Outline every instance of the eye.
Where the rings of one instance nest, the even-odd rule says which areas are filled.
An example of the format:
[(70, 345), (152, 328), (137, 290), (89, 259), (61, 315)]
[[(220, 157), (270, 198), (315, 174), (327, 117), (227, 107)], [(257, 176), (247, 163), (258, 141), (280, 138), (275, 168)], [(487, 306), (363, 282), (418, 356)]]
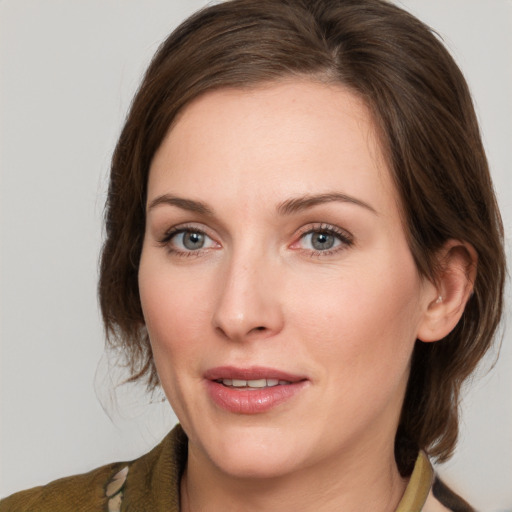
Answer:
[(331, 249), (335, 247), (341, 243), (339, 239), (333, 234), (328, 232), (322, 231), (314, 231), (306, 234), (302, 236), (303, 241), (308, 245), (314, 250), (319, 251), (323, 251)]
[(291, 247), (311, 252), (316, 255), (325, 254), (330, 254), (336, 252), (352, 245), (353, 241), (352, 237), (346, 232), (334, 226), (326, 225), (322, 224), (317, 227), (310, 228), (300, 236), (299, 240)]
[(173, 237), (174, 243), (178, 245), (182, 248), (188, 250), (196, 250), (201, 249), (204, 247), (207, 237), (204, 233), (191, 231), (187, 231), (178, 234)]
[(161, 240), (161, 244), (166, 246), (171, 253), (175, 253), (185, 255), (192, 253), (197, 253), (203, 250), (218, 247), (217, 243), (203, 231), (196, 228), (188, 228), (184, 227), (171, 230), (171, 231), (166, 234), (165, 238)]

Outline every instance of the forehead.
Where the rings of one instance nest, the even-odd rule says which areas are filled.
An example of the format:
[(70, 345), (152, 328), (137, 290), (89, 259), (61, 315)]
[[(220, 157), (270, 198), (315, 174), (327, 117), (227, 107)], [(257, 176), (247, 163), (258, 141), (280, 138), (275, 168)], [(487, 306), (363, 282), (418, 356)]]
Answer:
[[(246, 206), (257, 201), (283, 200), (288, 196), (336, 191), (356, 196), (363, 201), (381, 203), (383, 198), (396, 204), (395, 193), (369, 110), (360, 98), (345, 87), (309, 81), (287, 81), (246, 89), (224, 89), (208, 92), (191, 102), (182, 112), (156, 153), (151, 166), (148, 190), (148, 200), (158, 194), (171, 192), (213, 197), (225, 202), (235, 197), (243, 199)], [(390, 207), (383, 204), (384, 211)]]

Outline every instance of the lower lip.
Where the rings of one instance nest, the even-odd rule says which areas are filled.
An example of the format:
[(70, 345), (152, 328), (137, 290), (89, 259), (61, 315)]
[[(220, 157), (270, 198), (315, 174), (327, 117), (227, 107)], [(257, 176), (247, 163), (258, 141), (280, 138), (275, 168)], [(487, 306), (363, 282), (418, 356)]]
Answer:
[(206, 384), (209, 395), (216, 405), (232, 413), (245, 414), (257, 414), (266, 412), (292, 398), (303, 389), (307, 381), (301, 381), (289, 384), (260, 388), (238, 388), (225, 386), (221, 383), (214, 381), (206, 380)]

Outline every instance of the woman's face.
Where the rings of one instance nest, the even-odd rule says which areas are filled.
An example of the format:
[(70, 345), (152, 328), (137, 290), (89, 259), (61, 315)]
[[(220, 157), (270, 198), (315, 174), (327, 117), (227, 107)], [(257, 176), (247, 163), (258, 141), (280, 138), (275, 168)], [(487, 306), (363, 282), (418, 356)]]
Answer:
[(329, 462), (357, 460), (363, 453), (392, 455), (394, 438), (409, 372), (409, 361), (427, 303), (427, 283), (418, 275), (401, 223), (397, 196), (377, 141), (368, 109), (355, 95), (343, 88), (306, 81), (280, 83), (248, 90), (223, 89), (203, 95), (188, 106), (161, 145), (152, 162), (148, 186), (147, 223), (139, 274), (141, 301), (161, 385), (190, 439), (189, 456), (224, 473), (240, 476), (279, 476)]

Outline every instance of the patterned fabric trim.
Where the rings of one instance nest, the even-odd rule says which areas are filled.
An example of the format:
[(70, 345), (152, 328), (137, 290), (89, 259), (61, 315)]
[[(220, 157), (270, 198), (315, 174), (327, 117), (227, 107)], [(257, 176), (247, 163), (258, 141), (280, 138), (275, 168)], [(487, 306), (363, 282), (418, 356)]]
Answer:
[(120, 512), (121, 508), (123, 495), (123, 491), (127, 476), (130, 467), (126, 466), (114, 475), (106, 486), (105, 494), (108, 499), (108, 512)]

